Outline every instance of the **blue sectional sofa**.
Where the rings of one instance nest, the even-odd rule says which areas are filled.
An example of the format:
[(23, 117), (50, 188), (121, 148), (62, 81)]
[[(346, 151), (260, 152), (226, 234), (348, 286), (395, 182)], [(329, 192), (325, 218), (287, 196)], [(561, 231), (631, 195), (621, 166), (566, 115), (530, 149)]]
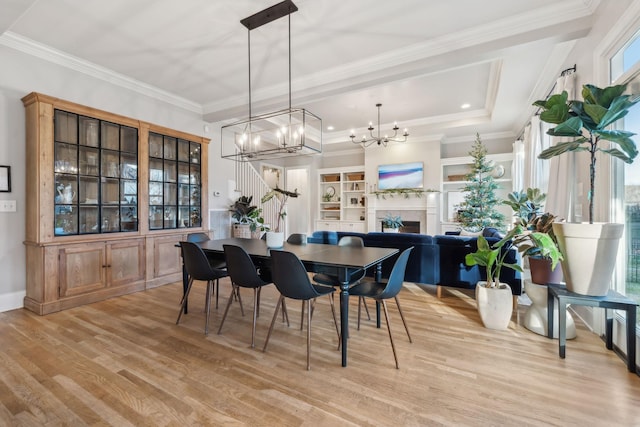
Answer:
[[(325, 231), (315, 231), (308, 239), (309, 243), (337, 244), (341, 237), (347, 235), (362, 237), (366, 246), (398, 248), (400, 252), (409, 247), (414, 247), (407, 265), (405, 280), (409, 282), (438, 285), (437, 293), (440, 298), (442, 286), (473, 289), (478, 281), (486, 280), (486, 269), (476, 266), (470, 267), (466, 265), (464, 259), (467, 254), (473, 252), (477, 249), (477, 237), (469, 236), (439, 235), (433, 236), (410, 233), (382, 233), (378, 232), (360, 233)], [(522, 291), (522, 283), (520, 273), (510, 269), (502, 269), (500, 280), (511, 285), (513, 295), (520, 295)], [(382, 271), (382, 277), (388, 277), (397, 256), (383, 262)], [(500, 235), (494, 230), (487, 229), (483, 234), (491, 244), (500, 240)], [(508, 249), (507, 262), (516, 263), (520, 260), (518, 252), (514, 249)], [(373, 271), (369, 271), (367, 275), (373, 275)]]

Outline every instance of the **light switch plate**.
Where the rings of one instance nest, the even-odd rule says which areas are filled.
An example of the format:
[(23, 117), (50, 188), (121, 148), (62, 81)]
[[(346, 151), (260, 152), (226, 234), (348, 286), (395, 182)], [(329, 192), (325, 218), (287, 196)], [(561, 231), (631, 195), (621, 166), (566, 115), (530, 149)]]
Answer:
[(0, 212), (16, 212), (16, 201), (14, 200), (0, 200)]

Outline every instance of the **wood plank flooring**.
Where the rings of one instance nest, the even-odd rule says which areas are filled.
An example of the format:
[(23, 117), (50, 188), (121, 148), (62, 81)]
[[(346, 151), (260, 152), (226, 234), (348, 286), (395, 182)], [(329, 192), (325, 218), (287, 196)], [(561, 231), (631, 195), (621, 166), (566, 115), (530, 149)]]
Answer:
[(406, 284), (399, 297), (414, 341), (409, 343), (394, 304), (390, 303), (392, 326), (401, 368), (396, 371), (386, 329), (376, 329), (374, 321), (364, 321), (360, 331), (356, 330), (357, 299), (352, 298), (350, 312), (349, 367), (342, 368), (327, 298), (317, 300), (312, 327), (311, 371), (306, 371), (306, 334), (299, 329), (300, 303), (289, 301), (290, 328), (278, 320), (266, 354), (261, 351), (277, 297), (274, 286), (264, 288), (255, 349), (250, 348), (252, 292), (243, 291), (244, 317), (235, 301), (221, 335), (216, 334), (231, 286), (226, 280), (221, 282), (220, 308), (212, 312), (210, 336), (204, 337), (204, 284), (197, 282), (190, 300), (190, 312), (175, 326), (182, 286), (178, 283), (44, 316), (21, 310), (0, 313), (0, 425), (13, 426), (215, 426), (219, 425), (282, 426), (569, 426), (640, 426), (640, 377), (626, 371), (626, 364), (576, 319), (579, 337), (568, 342), (566, 360), (558, 357), (557, 340), (549, 340), (513, 323), (508, 331), (491, 331), (482, 327), (472, 298), (462, 291), (445, 291), (442, 300), (435, 297), (435, 287)]

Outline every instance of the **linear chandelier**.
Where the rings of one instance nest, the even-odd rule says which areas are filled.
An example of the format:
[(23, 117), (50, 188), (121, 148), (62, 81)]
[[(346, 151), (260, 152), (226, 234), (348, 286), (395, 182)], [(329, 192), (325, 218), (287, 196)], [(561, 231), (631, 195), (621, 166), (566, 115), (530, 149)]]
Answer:
[(390, 137), (388, 134), (381, 136), (380, 129), (380, 109), (382, 104), (377, 102), (376, 106), (378, 110), (378, 121), (377, 134), (374, 136), (374, 131), (373, 122), (369, 122), (369, 126), (367, 129), (371, 135), (368, 139), (366, 135), (363, 135), (361, 140), (356, 140), (355, 130), (351, 130), (350, 137), (353, 143), (358, 144), (365, 148), (375, 143), (378, 145), (383, 145), (385, 148), (389, 142), (405, 142), (409, 136), (408, 129), (405, 128), (401, 137), (397, 136), (399, 128), (396, 121), (394, 122), (393, 133)]
[[(291, 107), (291, 14), (299, 9), (291, 0), (286, 0), (240, 21), (248, 29), (249, 85), (249, 118), (221, 127), (221, 141), (222, 157), (238, 161), (250, 161), (322, 153), (322, 122), (320, 118), (305, 109)], [(288, 81), (289, 85), (288, 108), (274, 112), (252, 116), (251, 70), (251, 30), (280, 18), (288, 15)]]

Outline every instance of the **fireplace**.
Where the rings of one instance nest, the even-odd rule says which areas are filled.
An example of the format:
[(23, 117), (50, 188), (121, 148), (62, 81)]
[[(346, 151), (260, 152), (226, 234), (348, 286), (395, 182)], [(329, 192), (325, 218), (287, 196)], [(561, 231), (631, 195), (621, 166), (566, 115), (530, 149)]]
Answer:
[[(419, 221), (407, 221), (403, 220), (403, 226), (400, 227), (399, 230), (400, 233), (411, 233), (420, 234), (421, 222)], [(384, 222), (381, 222), (381, 228), (383, 232), (385, 228), (384, 223)]]

